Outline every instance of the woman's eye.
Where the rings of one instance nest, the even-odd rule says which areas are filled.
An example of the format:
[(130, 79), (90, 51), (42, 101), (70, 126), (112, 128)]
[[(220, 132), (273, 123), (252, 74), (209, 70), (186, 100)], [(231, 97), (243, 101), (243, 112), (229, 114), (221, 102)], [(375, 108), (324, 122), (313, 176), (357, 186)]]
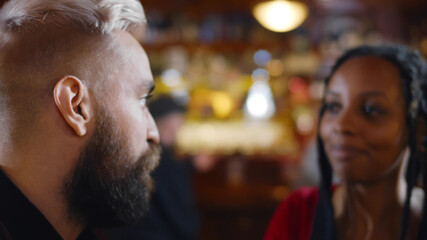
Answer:
[(339, 104), (335, 102), (326, 102), (324, 106), (325, 106), (325, 111), (332, 113), (337, 113), (340, 109), (341, 108), (340, 104)]
[(382, 115), (384, 112), (381, 108), (371, 105), (364, 105), (363, 108), (363, 113), (366, 115), (371, 117), (374, 116)]

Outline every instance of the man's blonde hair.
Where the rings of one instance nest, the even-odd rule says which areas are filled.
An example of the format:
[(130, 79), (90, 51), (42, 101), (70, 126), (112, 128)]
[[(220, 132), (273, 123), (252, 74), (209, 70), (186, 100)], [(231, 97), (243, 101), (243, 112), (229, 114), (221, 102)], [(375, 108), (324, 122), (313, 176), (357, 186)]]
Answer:
[[(17, 138), (25, 137), (26, 131), (32, 126), (39, 109), (52, 101), (52, 90), (56, 82), (65, 75), (76, 75), (90, 85), (96, 79), (95, 74), (115, 67), (109, 63), (114, 61), (114, 55), (107, 55), (113, 51), (114, 46), (108, 45), (115, 31), (139, 32), (145, 26), (146, 18), (141, 3), (137, 0), (10, 0), (4, 4), (0, 11), (0, 132), (4, 136), (8, 135)], [(132, 34), (137, 38), (142, 37)]]
[(9, 0), (0, 11), (0, 35), (3, 42), (13, 38), (13, 34), (20, 31), (29, 32), (42, 26), (52, 25), (59, 28), (64, 27), (72, 27), (82, 32), (93, 34), (109, 34), (116, 30), (129, 30), (146, 22), (145, 14), (139, 0)]

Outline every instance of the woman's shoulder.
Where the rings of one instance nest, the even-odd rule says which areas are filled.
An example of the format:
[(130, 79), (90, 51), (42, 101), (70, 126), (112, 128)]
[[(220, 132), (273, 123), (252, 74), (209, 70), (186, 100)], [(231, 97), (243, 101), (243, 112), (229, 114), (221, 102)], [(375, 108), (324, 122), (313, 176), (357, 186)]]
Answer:
[(305, 187), (297, 190), (288, 195), (280, 204), (270, 222), (265, 238), (265, 240), (288, 239), (309, 239), (312, 224), (319, 194), (318, 188), (314, 187)]
[(284, 201), (285, 201), (288, 199), (293, 199), (295, 198), (301, 200), (310, 201), (315, 200), (317, 201), (319, 194), (319, 188), (317, 187), (302, 187), (297, 190), (292, 192)]
[(287, 197), (283, 200), (279, 207), (277, 211), (286, 211), (285, 214), (298, 214), (300, 217), (302, 213), (306, 215), (309, 214), (314, 213), (315, 208), (318, 200), (319, 194), (319, 189), (316, 187), (303, 187), (293, 192)]

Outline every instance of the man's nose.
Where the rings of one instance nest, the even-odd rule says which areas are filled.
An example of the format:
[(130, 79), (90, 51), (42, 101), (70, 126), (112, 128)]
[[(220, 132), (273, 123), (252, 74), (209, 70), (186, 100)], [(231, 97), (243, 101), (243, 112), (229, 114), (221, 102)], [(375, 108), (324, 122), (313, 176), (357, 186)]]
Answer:
[(159, 144), (160, 142), (160, 137), (158, 129), (156, 124), (150, 112), (148, 111), (147, 110), (148, 119), (147, 136), (147, 141), (150, 142), (154, 142), (152, 143)]

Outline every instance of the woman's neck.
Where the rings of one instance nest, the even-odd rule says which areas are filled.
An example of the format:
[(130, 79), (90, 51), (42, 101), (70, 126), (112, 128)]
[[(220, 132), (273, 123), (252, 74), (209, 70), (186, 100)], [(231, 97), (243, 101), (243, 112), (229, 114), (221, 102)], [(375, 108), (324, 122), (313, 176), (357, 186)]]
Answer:
[(335, 190), (333, 200), (335, 212), (335, 217), (337, 224), (340, 239), (360, 239), (364, 240), (373, 239), (394, 239), (387, 236), (398, 236), (402, 206), (399, 196), (399, 173), (396, 171), (376, 182), (362, 183), (344, 183)]

